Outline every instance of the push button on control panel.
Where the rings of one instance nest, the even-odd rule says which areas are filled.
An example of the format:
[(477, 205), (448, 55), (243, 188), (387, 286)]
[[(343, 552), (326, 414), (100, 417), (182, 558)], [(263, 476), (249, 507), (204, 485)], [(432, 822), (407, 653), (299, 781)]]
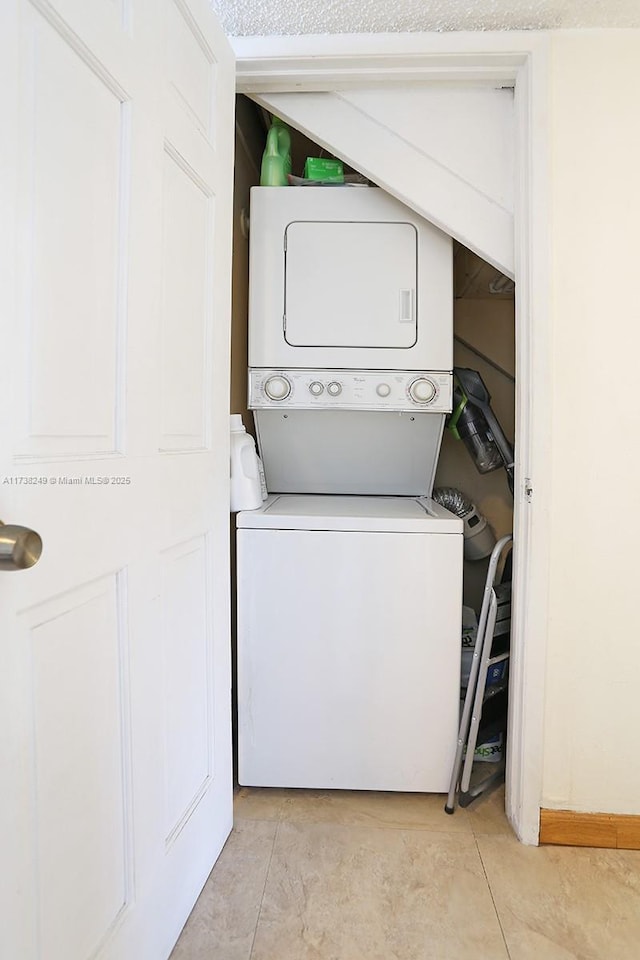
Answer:
[(376, 390), (377, 395), (381, 397), (381, 398), (385, 398), (389, 396), (391, 392), (391, 388), (389, 384), (385, 383), (381, 383), (377, 385)]

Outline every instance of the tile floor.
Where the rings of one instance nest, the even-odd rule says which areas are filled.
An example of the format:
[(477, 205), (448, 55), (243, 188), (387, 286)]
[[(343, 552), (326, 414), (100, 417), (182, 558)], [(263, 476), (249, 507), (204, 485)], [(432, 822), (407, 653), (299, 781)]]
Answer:
[(550, 847), (528, 848), (516, 842), (503, 813), (504, 796), (501, 790), (450, 816), (444, 815), (441, 796), (242, 789), (236, 795), (235, 826), (173, 952), (171, 960), (633, 960), (640, 955), (640, 852)]

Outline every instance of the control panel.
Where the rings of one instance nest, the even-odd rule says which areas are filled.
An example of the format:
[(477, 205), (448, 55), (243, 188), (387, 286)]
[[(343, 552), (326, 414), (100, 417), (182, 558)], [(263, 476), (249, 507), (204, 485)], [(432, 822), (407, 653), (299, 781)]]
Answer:
[(274, 408), (367, 410), (416, 411), (447, 413), (452, 410), (452, 372), (432, 371), (361, 371), (334, 369), (291, 369), (249, 368), (248, 406), (252, 409)]

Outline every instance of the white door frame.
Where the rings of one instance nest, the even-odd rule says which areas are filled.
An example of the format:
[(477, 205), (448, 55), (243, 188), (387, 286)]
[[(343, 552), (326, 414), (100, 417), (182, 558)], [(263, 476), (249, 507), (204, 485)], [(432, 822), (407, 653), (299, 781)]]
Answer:
[(515, 596), (512, 640), (508, 766), (507, 771), (507, 814), (520, 840), (533, 845), (538, 842), (543, 770), (543, 720), (547, 638), (549, 527), (551, 460), (547, 441), (551, 420), (551, 403), (549, 377), (551, 348), (549, 282), (548, 117), (548, 61), (550, 34), (531, 32), (355, 35), (235, 38), (232, 42), (237, 60), (237, 90), (241, 93), (335, 91), (364, 86), (424, 83), (428, 81), (480, 81), (515, 86), (516, 150), (515, 262), (516, 266), (516, 467), (514, 509), (514, 584)]

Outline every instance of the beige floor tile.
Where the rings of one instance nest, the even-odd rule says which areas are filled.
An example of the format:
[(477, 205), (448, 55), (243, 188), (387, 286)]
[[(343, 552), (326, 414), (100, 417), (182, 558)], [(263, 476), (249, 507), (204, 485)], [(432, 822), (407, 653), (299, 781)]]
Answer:
[(504, 784), (486, 795), (479, 797), (468, 807), (463, 809), (457, 808), (453, 818), (460, 815), (466, 819), (475, 836), (490, 835), (514, 836), (505, 812), (505, 793)]
[(281, 823), (277, 834), (251, 960), (508, 960), (506, 950), (473, 835), (315, 823)]
[(234, 798), (234, 817), (237, 821), (241, 819), (254, 820), (272, 820), (277, 821), (281, 819), (285, 800), (290, 791), (276, 788), (262, 788), (240, 787), (236, 792)]
[(236, 796), (235, 813), (237, 818), (281, 819), (285, 821), (335, 824), (457, 833), (471, 833), (470, 819), (464, 815), (447, 816), (444, 812), (444, 795), (350, 791), (285, 790), (242, 788)]
[(249, 960), (277, 824), (266, 822), (240, 822), (233, 830), (213, 870), (171, 955), (170, 960)]
[(640, 956), (640, 851), (627, 851), (548, 847), (535, 848), (522, 846), (513, 838), (484, 836), (477, 841), (506, 938), (511, 960), (628, 960)]

